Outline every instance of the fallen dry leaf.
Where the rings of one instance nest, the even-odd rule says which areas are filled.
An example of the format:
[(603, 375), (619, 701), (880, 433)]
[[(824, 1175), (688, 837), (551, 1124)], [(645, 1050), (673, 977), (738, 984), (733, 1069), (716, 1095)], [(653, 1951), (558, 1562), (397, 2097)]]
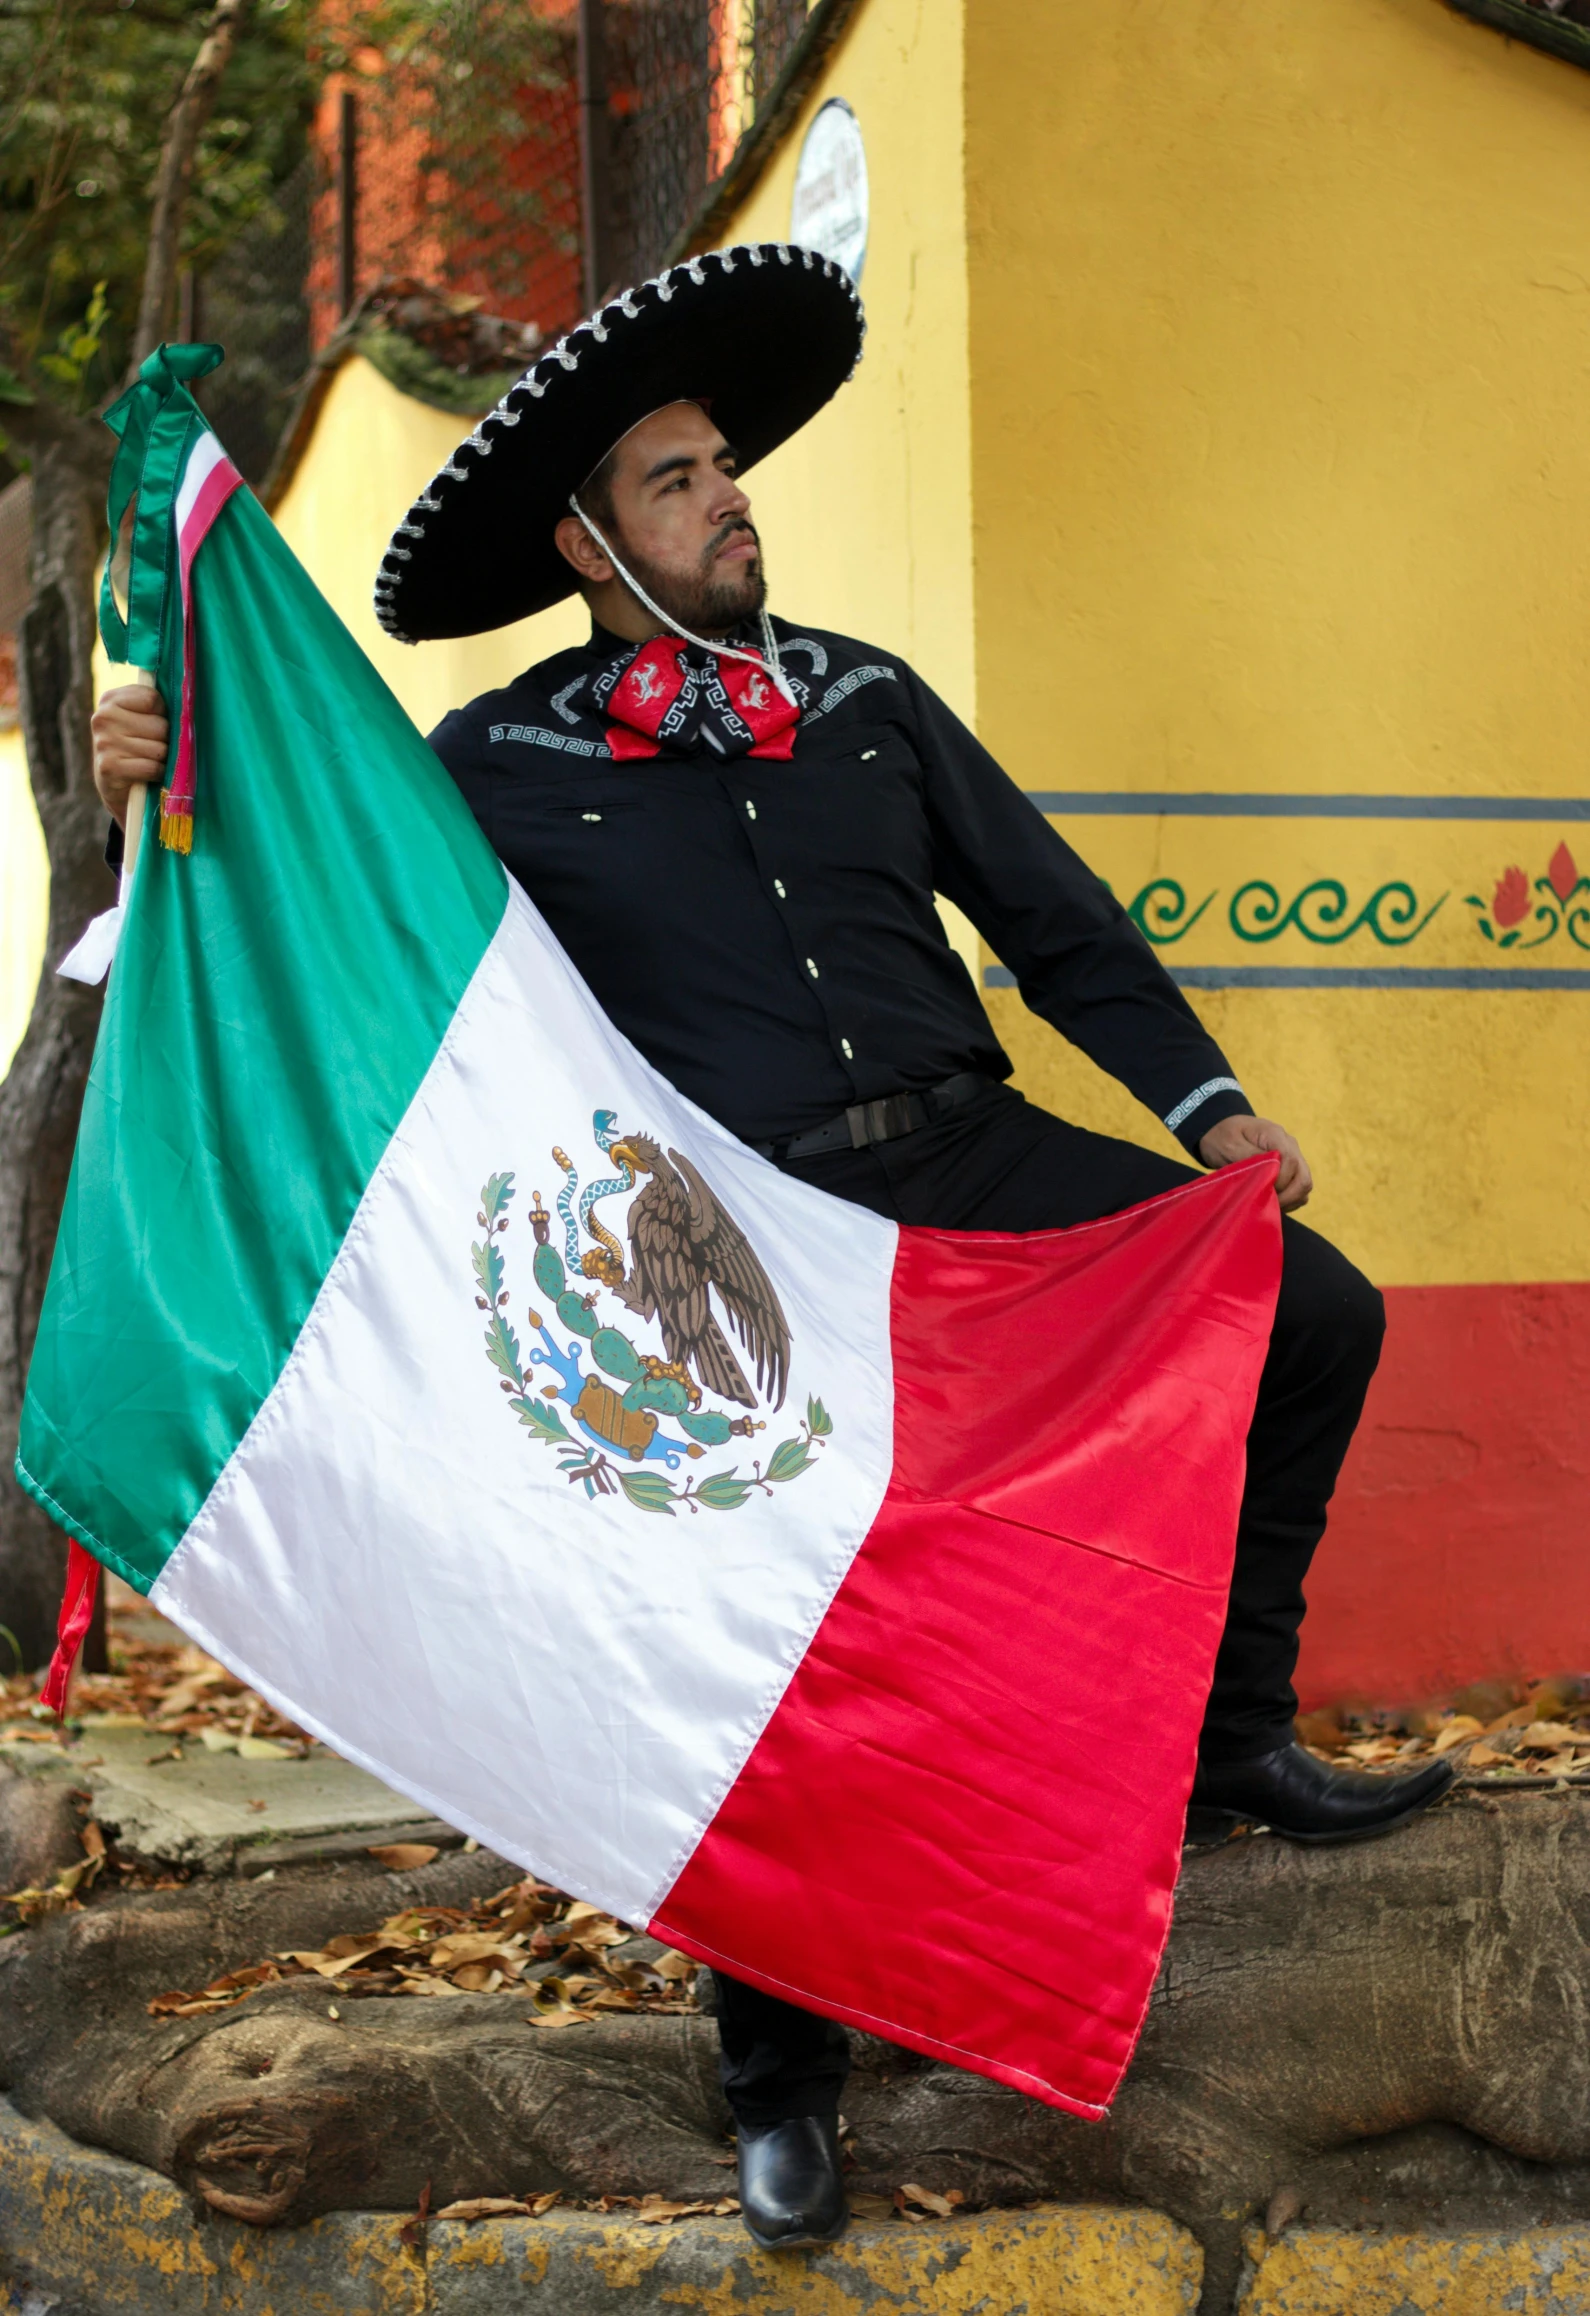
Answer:
[(1482, 1741), (1474, 1745), (1467, 1756), (1467, 1766), (1472, 1769), (1481, 1769), (1511, 1764), (1511, 1756), (1489, 1746)]
[(523, 2199), (500, 2197), (474, 2197), (453, 2202), (435, 2212), (434, 2219), (473, 2222), (484, 2218), (502, 2216), (530, 2216), (533, 2206)]
[[(530, 1877), (466, 1908), (408, 1906), (368, 1932), (337, 1935), (317, 1950), (287, 1950), (201, 1989), (160, 1997), (153, 2009), (156, 2016), (192, 2015), (242, 2001), (259, 1985), (304, 1974), (331, 1981), (340, 1994), (433, 1998), (512, 1998), (531, 2025), (553, 2028), (593, 2023), (600, 2012), (687, 2014), (695, 2011), (695, 1963), (670, 1951), (654, 1965), (607, 1958), (634, 1934), (588, 1905), (577, 1911), (563, 1895)], [(543, 1952), (576, 1958), (582, 1968), (561, 1968), (532, 1984), (521, 1983), (531, 1954)], [(30, 1892), (35, 1901), (55, 1907), (70, 1902), (66, 1897)], [(565, 1934), (572, 1915), (576, 1937)]]
[(913, 2183), (905, 2183), (897, 2191), (897, 2200), (903, 2209), (904, 2203), (910, 2203), (935, 2216), (947, 2218), (952, 2215), (954, 2206), (947, 2196), (925, 2189)]
[(437, 1845), (418, 1843), (392, 1843), (371, 1846), (367, 1853), (388, 1870), (404, 1872), (417, 1870), (433, 1861), (440, 1853)]
[(534, 2006), (527, 2014), (532, 2024), (537, 2027), (551, 2029), (567, 2027), (579, 2024), (596, 2024), (595, 2019), (590, 2013), (570, 2006), (564, 2006), (545, 2010)]
[(704, 2201), (671, 2201), (653, 2193), (642, 2198), (635, 2212), (636, 2220), (648, 2224), (661, 2224), (686, 2216), (719, 2214), (725, 2205), (734, 2203), (734, 2199), (721, 2199), (719, 2203)]
[(433, 1967), (450, 1974), (458, 1965), (483, 1961), (522, 1964), (523, 1952), (505, 1941), (495, 1932), (450, 1932), (437, 1939), (429, 1950), (428, 1959)]
[(1270, 2199), (1265, 2213), (1264, 2226), (1266, 2234), (1272, 2238), (1278, 2237), (1301, 2216), (1305, 2208), (1305, 2200), (1302, 2190), (1294, 2184), (1286, 2184), (1276, 2188)]
[(1518, 1750), (1525, 1751), (1553, 1752), (1584, 1741), (1572, 1727), (1560, 1722), (1536, 1721), (1523, 1728), (1518, 1737)]
[(158, 1717), (163, 1720), (188, 1711), (199, 1702), (205, 1690), (224, 1680), (232, 1679), (219, 1665), (212, 1665), (182, 1680), (164, 1696), (158, 1708)]
[(1483, 1724), (1473, 1716), (1460, 1714), (1454, 1716), (1443, 1724), (1435, 1738), (1432, 1750), (1437, 1754), (1442, 1754), (1456, 1745), (1483, 1734)]
[(432, 2183), (427, 2181), (421, 2191), (415, 2213), (397, 2229), (398, 2240), (411, 2252), (423, 2258), (426, 2248), (432, 2189)]

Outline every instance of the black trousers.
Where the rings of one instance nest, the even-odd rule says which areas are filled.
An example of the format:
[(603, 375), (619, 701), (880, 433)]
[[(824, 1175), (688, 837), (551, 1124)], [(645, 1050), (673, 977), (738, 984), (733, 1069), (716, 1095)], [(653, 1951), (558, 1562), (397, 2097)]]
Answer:
[[(1235, 1760), (1265, 1753), (1289, 1742), (1297, 1703), (1292, 1684), (1308, 1566), (1325, 1525), (1328, 1504), (1378, 1359), (1385, 1322), (1379, 1292), (1324, 1239), (1289, 1219), (1283, 1223), (1283, 1270), (1274, 1326), (1252, 1420), (1231, 1593), (1200, 1744), (1204, 1759)], [(1070, 1126), (1004, 1087), (993, 1087), (950, 1117), (896, 1141), (787, 1164), (786, 1171), (898, 1222), (941, 1228), (1040, 1231), (1096, 1219), (1195, 1178), (1195, 1171), (1132, 1144)], [(849, 2064), (844, 2030), (717, 1973), (723, 2085), (736, 2114), (751, 2124), (834, 2111)]]

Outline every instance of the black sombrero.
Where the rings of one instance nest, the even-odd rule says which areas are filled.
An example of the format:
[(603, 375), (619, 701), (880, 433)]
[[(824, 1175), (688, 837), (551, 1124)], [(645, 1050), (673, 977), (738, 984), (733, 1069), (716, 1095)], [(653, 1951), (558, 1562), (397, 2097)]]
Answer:
[(830, 399), (859, 361), (865, 326), (857, 290), (843, 268), (809, 249), (767, 242), (717, 251), (681, 263), (610, 302), (537, 359), (445, 464), (395, 532), (375, 583), (375, 609), (382, 628), (404, 643), (494, 630), (549, 606), (575, 591), (574, 572), (556, 548), (552, 533), (573, 492), (618, 440), (650, 413), (675, 401), (701, 401), (738, 453), (742, 472), (790, 437)]

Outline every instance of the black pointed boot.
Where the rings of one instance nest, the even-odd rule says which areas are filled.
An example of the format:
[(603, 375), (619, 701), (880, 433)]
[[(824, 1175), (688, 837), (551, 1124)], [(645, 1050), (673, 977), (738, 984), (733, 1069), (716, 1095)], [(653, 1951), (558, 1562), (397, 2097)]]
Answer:
[(843, 2230), (849, 2217), (842, 2180), (836, 2116), (798, 2117), (762, 2126), (737, 2122), (739, 2197), (743, 2220), (754, 2241), (764, 2249), (781, 2249), (832, 2242)]
[(1339, 1842), (1387, 1832), (1436, 1801), (1451, 1787), (1456, 1771), (1451, 1760), (1434, 1760), (1405, 1775), (1376, 1775), (1323, 1763), (1295, 1742), (1263, 1756), (1234, 1762), (1200, 1763), (1193, 1786), (1188, 1825), (1190, 1840), (1218, 1839), (1237, 1822), (1249, 1822), (1304, 1844)]

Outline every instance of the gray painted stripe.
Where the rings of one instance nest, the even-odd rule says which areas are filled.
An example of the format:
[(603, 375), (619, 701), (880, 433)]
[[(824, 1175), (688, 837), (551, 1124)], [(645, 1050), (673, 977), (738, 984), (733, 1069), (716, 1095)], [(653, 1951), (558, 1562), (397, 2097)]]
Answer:
[[(1196, 989), (1247, 988), (1429, 989), (1590, 990), (1590, 969), (1503, 968), (1376, 968), (1252, 966), (1171, 966), (1170, 976), (1180, 987)], [(984, 967), (983, 984), (992, 990), (1017, 987), (1016, 975), (1008, 967)]]
[(1196, 792), (1027, 791), (1033, 804), (1043, 814), (1128, 816), (1400, 819), (1438, 819), (1464, 821), (1590, 821), (1590, 798), (1520, 798), (1341, 794), (1328, 795)]

